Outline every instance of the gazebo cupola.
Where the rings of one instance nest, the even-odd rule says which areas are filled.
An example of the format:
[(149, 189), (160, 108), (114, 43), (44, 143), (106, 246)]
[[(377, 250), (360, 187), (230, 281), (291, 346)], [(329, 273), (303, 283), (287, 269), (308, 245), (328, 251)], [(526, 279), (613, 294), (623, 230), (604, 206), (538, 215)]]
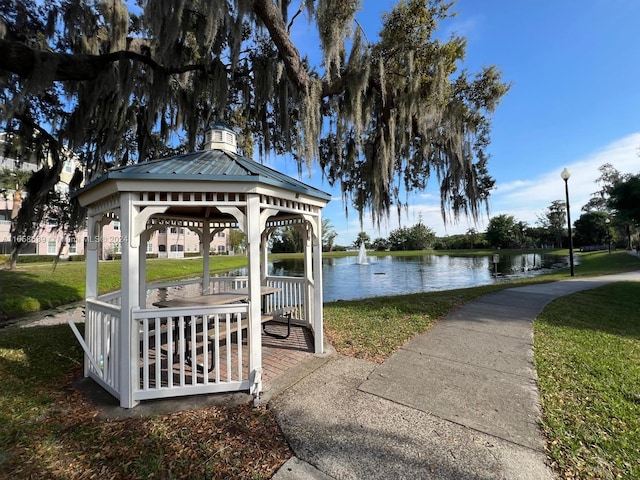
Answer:
[(222, 150), (237, 153), (237, 134), (232, 129), (222, 122), (216, 122), (211, 125), (209, 130), (205, 133), (204, 150)]
[[(322, 210), (332, 197), (326, 193), (238, 154), (235, 132), (223, 124), (214, 124), (205, 136), (205, 150), (112, 169), (74, 193), (88, 210), (88, 230), (86, 285), (86, 322), (84, 339), (80, 339), (85, 351), (85, 375), (91, 377), (119, 400), (122, 407), (131, 408), (141, 400), (187, 395), (246, 390), (258, 395), (262, 388), (261, 322), (277, 308), (292, 312), (293, 318), (313, 331), (315, 353), (323, 352), (321, 238)], [(162, 308), (156, 307), (147, 294), (155, 289), (146, 279), (146, 246), (152, 237), (169, 227), (188, 229), (200, 236), (202, 248), (202, 276), (198, 281), (200, 297), (206, 298), (237, 287), (246, 293), (246, 301), (231, 304)], [(273, 231), (282, 225), (300, 229), (305, 246), (305, 278), (287, 279), (267, 276), (267, 243)], [(247, 275), (239, 287), (237, 278), (211, 276), (209, 248), (213, 235), (227, 228), (237, 228), (244, 232), (248, 260)], [(116, 219), (120, 221), (121, 290), (105, 295), (98, 295), (99, 266), (98, 253), (104, 226)], [(207, 357), (211, 370), (199, 371), (195, 367), (197, 355)], [(267, 304), (262, 296), (265, 290), (274, 291)], [(243, 336), (232, 332), (246, 331), (247, 346), (243, 347)]]

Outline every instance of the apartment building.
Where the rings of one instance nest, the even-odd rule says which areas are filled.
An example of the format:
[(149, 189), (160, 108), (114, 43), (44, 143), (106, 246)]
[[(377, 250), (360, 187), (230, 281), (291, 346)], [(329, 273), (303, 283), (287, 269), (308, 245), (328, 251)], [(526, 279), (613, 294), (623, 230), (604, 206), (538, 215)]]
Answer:
[[(76, 255), (84, 255), (88, 232), (84, 229), (66, 237), (54, 222), (47, 220), (42, 223), (33, 238), (26, 239), (27, 245), (21, 255), (60, 255), (63, 259)], [(146, 249), (147, 254), (157, 254), (159, 258), (181, 258), (188, 254), (199, 254), (202, 248), (198, 234), (190, 229), (174, 227), (167, 227), (166, 229), (155, 232), (151, 237)], [(11, 254), (11, 219), (15, 216), (18, 205), (14, 205), (14, 200), (19, 184), (12, 188), (7, 183), (6, 187), (0, 189), (0, 254)], [(104, 260), (115, 258), (120, 252), (121, 238), (119, 221), (115, 219), (103, 229), (100, 256)], [(2, 132), (0, 136), (0, 167), (15, 171), (19, 170), (33, 172), (39, 168), (35, 162), (18, 162), (12, 158), (5, 157), (6, 133)], [(60, 181), (55, 188), (59, 193), (69, 194), (69, 184), (77, 167), (81, 167), (70, 154), (60, 174)], [(220, 254), (230, 254), (229, 231), (225, 230), (216, 234), (211, 243), (211, 253)], [(18, 200), (24, 194), (18, 191)]]

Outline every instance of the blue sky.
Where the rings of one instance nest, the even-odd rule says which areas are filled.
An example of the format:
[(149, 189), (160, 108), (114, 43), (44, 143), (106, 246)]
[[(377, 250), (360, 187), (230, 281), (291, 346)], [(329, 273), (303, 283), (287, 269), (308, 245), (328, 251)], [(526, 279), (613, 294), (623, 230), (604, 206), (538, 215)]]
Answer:
[[(447, 37), (453, 32), (467, 39), (467, 56), (461, 66), (474, 73), (484, 65), (497, 65), (506, 81), (513, 85), (494, 113), (491, 137), (489, 171), (496, 180), (496, 187), (490, 199), (490, 216), (481, 218), (477, 224), (463, 218), (456, 224), (443, 225), (436, 182), (431, 183), (426, 191), (411, 197), (409, 212), (399, 220), (394, 213), (380, 230), (371, 225), (366, 214), (363, 229), (373, 238), (387, 235), (392, 229), (417, 223), (419, 217), (439, 235), (462, 233), (473, 227), (483, 232), (490, 217), (504, 213), (533, 225), (553, 200), (564, 200), (564, 184), (559, 174), (565, 166), (572, 172), (569, 185), (572, 220), (577, 219), (581, 213), (580, 208), (599, 187), (594, 181), (599, 175), (598, 167), (608, 162), (623, 173), (640, 173), (640, 49), (638, 30), (640, 18), (640, 0), (459, 0), (454, 6), (457, 16), (441, 24), (442, 36)], [(316, 168), (303, 173), (302, 181), (334, 194), (334, 198), (324, 211), (323, 216), (331, 221), (338, 234), (336, 243), (349, 245), (361, 230), (357, 213), (350, 205), (347, 220), (339, 189), (331, 189)], [(381, 14), (397, 2), (362, 0), (362, 10), (356, 15), (369, 39), (375, 42), (381, 23)], [(296, 168), (291, 160), (271, 158), (265, 162), (296, 177)], [(300, 48), (313, 54), (318, 42), (307, 40)]]

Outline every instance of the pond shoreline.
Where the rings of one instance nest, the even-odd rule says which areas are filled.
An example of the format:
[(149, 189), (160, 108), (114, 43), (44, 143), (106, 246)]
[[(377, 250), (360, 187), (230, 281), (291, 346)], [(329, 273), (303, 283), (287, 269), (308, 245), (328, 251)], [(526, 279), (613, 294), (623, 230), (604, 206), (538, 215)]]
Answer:
[[(380, 252), (376, 255), (367, 255), (365, 260), (353, 255), (323, 258), (323, 299), (325, 303), (342, 300), (354, 300), (374, 297), (389, 296), (466, 288), (537, 276), (568, 267), (569, 261), (568, 255), (562, 255), (534, 252), (516, 253), (512, 251), (502, 251), (502, 253), (467, 255), (434, 254), (430, 252), (420, 252), (412, 254), (391, 255), (386, 252)], [(302, 259), (291, 257), (287, 258), (274, 258), (270, 263), (269, 276), (299, 277), (304, 275), (304, 265)]]

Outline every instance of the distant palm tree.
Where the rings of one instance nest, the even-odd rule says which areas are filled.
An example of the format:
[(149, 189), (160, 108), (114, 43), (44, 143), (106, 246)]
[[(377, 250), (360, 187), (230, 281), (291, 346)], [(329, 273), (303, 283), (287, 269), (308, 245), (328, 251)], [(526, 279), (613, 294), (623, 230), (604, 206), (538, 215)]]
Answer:
[(5, 200), (9, 191), (13, 191), (11, 218), (12, 250), (11, 259), (8, 266), (12, 271), (16, 267), (18, 251), (14, 249), (15, 242), (13, 242), (14, 232), (16, 227), (17, 217), (22, 204), (25, 186), (34, 172), (24, 170), (4, 167), (0, 169), (0, 186), (2, 189)]
[(367, 248), (368, 248), (370, 241), (370, 237), (366, 232), (362, 231), (360, 232), (359, 232), (357, 237), (355, 241), (354, 242), (355, 247), (360, 247), (360, 244), (364, 243)]
[(468, 237), (470, 245), (470, 249), (474, 248), (475, 241), (478, 234), (477, 230), (474, 228), (469, 228), (466, 233)]
[(5, 191), (9, 191), (13, 190), (13, 198), (11, 216), (12, 221), (17, 215), (21, 205), (24, 192), (24, 187), (31, 176), (33, 172), (25, 170), (6, 168), (8, 167), (0, 168), (0, 185)]
[(322, 223), (323, 251), (332, 251), (335, 238), (338, 234), (336, 233), (334, 228), (331, 222), (328, 218), (323, 218)]

